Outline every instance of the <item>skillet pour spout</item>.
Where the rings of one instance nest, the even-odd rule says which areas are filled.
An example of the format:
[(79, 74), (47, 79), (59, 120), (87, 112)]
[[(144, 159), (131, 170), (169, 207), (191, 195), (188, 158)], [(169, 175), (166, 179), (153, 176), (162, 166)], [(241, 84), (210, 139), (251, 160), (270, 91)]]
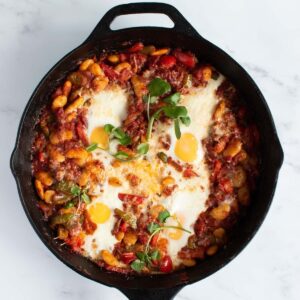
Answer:
[[(83, 276), (108, 286), (117, 288), (132, 300), (142, 299), (147, 300), (162, 300), (173, 299), (183, 286), (196, 282), (212, 274), (224, 266), (240, 253), (256, 233), (263, 221), (270, 206), (275, 191), (278, 175), (283, 159), (283, 153), (272, 117), (264, 97), (255, 83), (245, 70), (233, 59), (222, 50), (200, 36), (176, 8), (168, 4), (162, 3), (132, 3), (117, 6), (108, 11), (84, 43), (62, 58), (43, 78), (33, 93), (24, 111), (18, 130), (16, 145), (11, 158), (11, 168), (16, 180), (20, 198), (27, 216), (36, 232), (49, 250), (68, 266)], [(66, 246), (61, 246), (59, 242), (53, 239), (53, 233), (42, 217), (41, 213), (36, 204), (37, 197), (30, 179), (32, 177), (30, 156), (33, 137), (33, 129), (37, 121), (41, 109), (48, 100), (52, 91), (61, 83), (72, 66), (84, 58), (97, 54), (103, 50), (115, 50), (122, 49), (123, 45), (128, 42), (132, 43), (139, 42), (146, 44), (154, 44), (164, 47), (180, 48), (192, 51), (200, 58), (212, 64), (236, 86), (252, 111), (261, 134), (261, 174), (253, 203), (249, 208), (246, 221), (242, 219), (238, 228), (233, 232), (230, 242), (225, 249), (209, 259), (199, 262), (196, 266), (164, 275), (140, 276), (134, 276), (126, 277), (122, 274), (112, 273), (102, 269), (87, 259), (75, 253), (70, 252)], [(123, 15), (140, 13), (159, 13), (167, 15), (174, 23), (174, 28), (150, 27), (138, 27), (115, 30), (110, 29), (111, 22), (118, 16)]]

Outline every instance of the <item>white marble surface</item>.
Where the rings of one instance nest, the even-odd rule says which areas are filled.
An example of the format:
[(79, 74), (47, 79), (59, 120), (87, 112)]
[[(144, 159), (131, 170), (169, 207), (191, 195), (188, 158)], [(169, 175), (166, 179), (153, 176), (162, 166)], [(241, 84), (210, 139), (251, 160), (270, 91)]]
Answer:
[[(285, 153), (285, 161), (281, 171), (278, 186), (272, 207), (264, 224), (248, 247), (234, 261), (214, 275), (200, 282), (184, 288), (177, 296), (177, 300), (208, 299), (271, 299), (276, 300), (280, 299), (295, 300), (300, 298), (300, 224), (299, 220), (300, 204), (298, 189), (300, 181), (300, 103), (299, 99), (300, 95), (300, 20), (299, 15), (300, 3), (296, 0), (233, 0), (227, 1), (179, 0), (170, 2), (176, 6), (202, 35), (228, 52), (248, 70), (264, 93), (274, 117)], [(0, 0), (0, 138), (1, 185), (0, 210), (0, 244), (1, 270), (0, 275), (1, 299), (59, 300), (72, 299), (126, 299), (119, 291), (96, 283), (82, 277), (66, 267), (52, 255), (35, 234), (24, 213), (18, 198), (15, 184), (9, 169), (9, 157), (13, 147), (20, 116), (33, 90), (45, 73), (66, 53), (81, 43), (87, 36), (104, 13), (111, 7), (125, 1), (100, 0), (87, 1), (71, 0), (57, 1), (37, 0)], [(127, 20), (118, 23), (119, 26), (134, 25), (134, 21)]]

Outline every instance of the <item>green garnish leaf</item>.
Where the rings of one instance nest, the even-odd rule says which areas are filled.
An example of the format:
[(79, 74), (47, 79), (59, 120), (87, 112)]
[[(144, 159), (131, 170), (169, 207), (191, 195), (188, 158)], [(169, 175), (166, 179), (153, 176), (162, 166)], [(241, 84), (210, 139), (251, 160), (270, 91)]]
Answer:
[(119, 151), (113, 155), (116, 159), (123, 160), (127, 160), (129, 157), (130, 156), (126, 153), (122, 151)]
[(131, 138), (127, 135), (125, 136), (121, 139), (119, 139), (120, 144), (126, 146), (130, 144), (131, 144)]
[(149, 224), (148, 223), (147, 229), (150, 234), (154, 233), (154, 232), (160, 228), (160, 225), (156, 223), (152, 222)]
[(79, 186), (75, 185), (73, 185), (70, 190), (71, 194), (72, 192), (72, 195), (76, 196), (79, 196), (81, 192), (81, 190)]
[(145, 264), (144, 262), (139, 259), (137, 259), (133, 261), (130, 266), (131, 266), (132, 269), (137, 272), (142, 272), (140, 271), (144, 268)]
[(180, 139), (181, 135), (180, 127), (179, 122), (178, 118), (177, 120), (176, 118), (174, 121), (175, 134), (177, 139)]
[(145, 94), (142, 98), (144, 103), (146, 103), (150, 101), (150, 99), (148, 98), (152, 97), (148, 94), (146, 96)]
[(111, 133), (115, 137), (119, 140), (120, 144), (125, 145), (125, 146), (130, 144), (131, 142), (131, 138), (119, 127), (114, 129), (113, 129)]
[(121, 139), (125, 137), (126, 135), (124, 131), (119, 127), (118, 128), (114, 128), (112, 131), (113, 136), (117, 138), (117, 139)]
[(155, 103), (158, 99), (158, 97), (154, 96), (150, 96), (150, 94), (146, 95), (143, 96), (143, 101), (146, 103), (151, 103), (151, 104)]
[(181, 122), (185, 125), (188, 126), (190, 125), (191, 121), (190, 117), (188, 116), (184, 117), (180, 117)]
[(97, 149), (98, 148), (98, 144), (96, 143), (94, 143), (92, 144), (87, 147), (86, 146), (86, 151), (91, 152)]
[(168, 217), (169, 218), (171, 216), (168, 210), (163, 210), (165, 211), (160, 212), (158, 216), (158, 220), (163, 223), (165, 223)]
[(139, 259), (142, 261), (145, 261), (146, 254), (143, 252), (137, 252), (136, 255), (138, 258)]
[(152, 260), (159, 260), (160, 258), (160, 253), (157, 249), (155, 250), (151, 253), (151, 256), (150, 256)]
[(164, 114), (168, 117), (172, 119), (176, 119), (180, 117), (186, 117), (188, 113), (186, 107), (182, 106), (165, 106), (163, 109)]
[(104, 129), (106, 133), (110, 134), (114, 128), (114, 126), (110, 124), (106, 124), (105, 126), (104, 124)]
[(156, 97), (161, 96), (171, 91), (171, 86), (168, 82), (163, 80), (159, 78), (154, 78), (148, 85), (148, 89), (151, 97), (156, 96)]
[(177, 92), (163, 99), (163, 101), (169, 104), (173, 105), (177, 105), (180, 99), (181, 95), (179, 92)]
[(91, 201), (90, 197), (89, 197), (84, 191), (81, 195), (82, 200), (87, 204), (89, 204)]
[(147, 153), (149, 149), (149, 144), (147, 143), (142, 143), (138, 145), (137, 148), (137, 152), (141, 155), (143, 155)]
[(73, 201), (69, 201), (64, 207), (65, 208), (70, 208), (74, 206), (74, 202)]
[(150, 258), (147, 253), (143, 252), (137, 252), (136, 255), (140, 260), (148, 264), (150, 262)]

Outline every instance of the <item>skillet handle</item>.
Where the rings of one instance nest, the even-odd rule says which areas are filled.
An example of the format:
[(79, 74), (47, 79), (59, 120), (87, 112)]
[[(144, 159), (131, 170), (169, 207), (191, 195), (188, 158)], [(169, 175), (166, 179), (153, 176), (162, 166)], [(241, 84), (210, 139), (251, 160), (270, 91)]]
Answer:
[(201, 37), (198, 33), (191, 25), (176, 8), (171, 5), (164, 3), (157, 3), (155, 2), (145, 3), (132, 3), (120, 5), (114, 7), (107, 12), (100, 21), (95, 28), (86, 41), (98, 40), (113, 32), (118, 32), (111, 29), (110, 26), (114, 19), (119, 16), (124, 15), (131, 14), (154, 13), (159, 13), (167, 15), (174, 23), (174, 27), (169, 29), (171, 31), (184, 33), (194, 37)]
[(147, 300), (173, 300), (176, 295), (182, 288), (182, 286), (181, 286), (176, 287), (163, 289), (120, 289), (121, 292), (128, 297), (129, 300), (142, 300), (140, 299)]

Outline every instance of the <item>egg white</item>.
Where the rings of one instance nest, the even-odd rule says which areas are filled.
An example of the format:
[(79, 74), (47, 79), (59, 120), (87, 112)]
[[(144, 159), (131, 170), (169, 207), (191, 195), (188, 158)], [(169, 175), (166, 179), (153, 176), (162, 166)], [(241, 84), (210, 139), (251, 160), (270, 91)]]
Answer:
[[(106, 223), (97, 225), (96, 231), (91, 235), (87, 235), (83, 247), (88, 256), (96, 258), (101, 250), (113, 250), (114, 245), (118, 242), (111, 232), (114, 226), (115, 220), (113, 212), (115, 208), (122, 209), (122, 203), (118, 198), (118, 193), (143, 194), (147, 196), (144, 202), (144, 209), (150, 203), (160, 203), (173, 215), (181, 216), (183, 220), (181, 224), (185, 229), (189, 230), (191, 234), (184, 232), (179, 240), (170, 239), (167, 229), (162, 232), (161, 236), (168, 239), (168, 254), (172, 257), (174, 267), (180, 265), (181, 261), (176, 254), (187, 244), (188, 239), (194, 232), (193, 226), (200, 213), (206, 210), (205, 202), (209, 195), (209, 172), (204, 161), (204, 150), (201, 141), (208, 136), (213, 112), (218, 101), (215, 91), (224, 78), (220, 76), (217, 80), (210, 80), (206, 87), (192, 88), (187, 95), (182, 96), (180, 104), (185, 106), (191, 119), (190, 126), (181, 125), (181, 133), (192, 133), (198, 142), (197, 158), (192, 162), (193, 170), (200, 176), (187, 179), (182, 177), (182, 173), (176, 171), (172, 166), (162, 163), (157, 157), (157, 153), (162, 151), (175, 160), (180, 161), (175, 152), (176, 139), (173, 122), (169, 124), (158, 122), (149, 142), (150, 149), (146, 156), (146, 162), (141, 158), (132, 162), (123, 164), (118, 168), (111, 167), (112, 157), (106, 151), (98, 150), (92, 152), (93, 158), (101, 160), (105, 167), (105, 175), (106, 179), (103, 186), (98, 188), (99, 196), (90, 205), (100, 201), (107, 205), (111, 210), (110, 218)], [(117, 127), (121, 125), (126, 116), (127, 111), (128, 95), (124, 90), (117, 86), (94, 95), (88, 114), (88, 124), (87, 135), (90, 136), (94, 128), (110, 123)], [(160, 194), (160, 181), (167, 176), (172, 176), (178, 186), (169, 197)], [(127, 173), (132, 173), (140, 177), (141, 181), (137, 187), (131, 187), (126, 178)], [(167, 134), (170, 134), (171, 141), (169, 150), (165, 150), (159, 142), (159, 138)], [(107, 181), (109, 177), (117, 177), (123, 183), (121, 187), (110, 186)], [(172, 222), (171, 218), (167, 222)]]
[(102, 250), (113, 251), (114, 245), (118, 242), (114, 235), (112, 235), (112, 231), (114, 227), (115, 222), (114, 211), (117, 208), (122, 209), (122, 202), (118, 199), (118, 195), (119, 191), (118, 188), (110, 188), (106, 181), (103, 187), (103, 192), (99, 193), (98, 197), (92, 201), (93, 202), (86, 207), (88, 211), (90, 206), (100, 202), (106, 205), (110, 210), (110, 217), (106, 222), (101, 224), (97, 224), (97, 229), (90, 235), (86, 235), (85, 240), (83, 247), (84, 251), (93, 259), (97, 258)]

